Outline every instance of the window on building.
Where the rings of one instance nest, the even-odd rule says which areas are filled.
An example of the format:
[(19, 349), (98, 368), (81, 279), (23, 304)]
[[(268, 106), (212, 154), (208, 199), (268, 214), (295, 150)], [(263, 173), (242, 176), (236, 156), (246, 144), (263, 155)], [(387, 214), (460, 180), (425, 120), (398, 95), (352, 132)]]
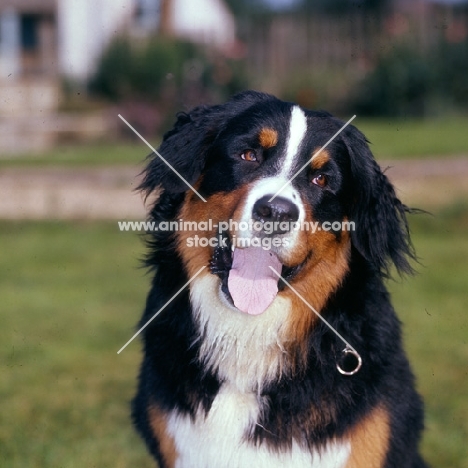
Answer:
[(39, 16), (31, 14), (25, 14), (21, 16), (21, 45), (24, 50), (32, 51), (37, 49), (39, 46)]

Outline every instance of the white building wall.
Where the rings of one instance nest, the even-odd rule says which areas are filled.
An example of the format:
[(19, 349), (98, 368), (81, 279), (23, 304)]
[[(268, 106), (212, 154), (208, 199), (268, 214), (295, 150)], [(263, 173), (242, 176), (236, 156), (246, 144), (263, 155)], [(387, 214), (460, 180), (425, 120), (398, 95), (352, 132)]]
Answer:
[[(105, 48), (114, 35), (130, 27), (134, 19), (137, 0), (57, 0), (58, 56), (58, 70), (60, 74), (77, 81), (86, 81), (95, 70), (97, 61)], [(221, 48), (231, 45), (235, 40), (235, 23), (232, 15), (222, 0), (173, 0), (171, 13), (172, 29), (176, 36)], [(13, 10), (2, 10), (0, 17), (0, 78), (6, 76), (13, 78), (21, 73), (21, 53), (19, 39), (19, 15)], [(152, 21), (156, 29), (157, 14), (160, 5), (158, 0), (146, 0), (142, 3), (151, 9)]]
[(134, 10), (134, 0), (58, 0), (59, 58), (59, 67), (62, 74), (76, 80), (86, 80), (95, 69), (96, 62), (105, 47), (113, 36), (119, 32), (131, 21)]
[(185, 37), (194, 41), (221, 47), (230, 46), (235, 40), (235, 22), (232, 14), (222, 0), (173, 0), (172, 5), (171, 17), (173, 32), (180, 37)]

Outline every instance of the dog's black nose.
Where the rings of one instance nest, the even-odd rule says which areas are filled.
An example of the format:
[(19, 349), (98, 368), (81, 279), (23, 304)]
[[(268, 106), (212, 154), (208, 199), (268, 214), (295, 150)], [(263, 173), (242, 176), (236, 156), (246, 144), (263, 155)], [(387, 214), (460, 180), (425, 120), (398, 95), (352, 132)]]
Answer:
[(257, 200), (253, 207), (253, 219), (264, 222), (272, 222), (276, 223), (273, 230), (272, 234), (283, 234), (289, 232), (292, 228), (291, 223), (296, 222), (299, 218), (299, 209), (295, 204), (287, 199), (279, 197), (274, 198), (271, 202), (269, 201), (272, 195), (268, 195)]

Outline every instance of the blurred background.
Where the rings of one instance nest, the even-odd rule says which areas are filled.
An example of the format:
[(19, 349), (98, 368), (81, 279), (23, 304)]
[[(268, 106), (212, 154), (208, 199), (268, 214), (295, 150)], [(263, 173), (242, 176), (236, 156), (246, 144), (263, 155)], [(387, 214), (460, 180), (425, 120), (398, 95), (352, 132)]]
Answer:
[(198, 105), (220, 103), (239, 91), (250, 88), (265, 91), (310, 108), (327, 110), (346, 120), (357, 113), (354, 124), (367, 135), (374, 153), (405, 203), (430, 212), (411, 216), (410, 223), (420, 261), (417, 276), (388, 282), (404, 329), (404, 339), (427, 410), (423, 452), (433, 467), (468, 468), (468, 204), (468, 0), (71, 0), (0, 0), (0, 363), (0, 467), (103, 467), (154, 466), (131, 426), (128, 404), (135, 389), (141, 347), (136, 340), (118, 356), (117, 351), (132, 336), (143, 307), (150, 279), (139, 266), (145, 250), (140, 234), (120, 231), (116, 221), (145, 219), (145, 206), (136, 188), (148, 149), (118, 117), (119, 113), (157, 148), (165, 131), (172, 125), (176, 113)]

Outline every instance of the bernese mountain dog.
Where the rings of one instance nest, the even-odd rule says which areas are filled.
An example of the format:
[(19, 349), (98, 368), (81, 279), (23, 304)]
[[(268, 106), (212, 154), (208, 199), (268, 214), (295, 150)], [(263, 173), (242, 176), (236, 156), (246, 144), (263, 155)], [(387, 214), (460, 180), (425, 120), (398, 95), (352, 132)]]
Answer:
[(158, 154), (150, 155), (140, 189), (154, 198), (149, 217), (156, 227), (148, 236), (149, 252), (146, 260), (154, 276), (142, 319), (143, 355), (138, 388), (132, 407), (133, 421), (160, 467), (203, 468), (256, 468), (313, 467), (330, 468), (425, 467), (417, 448), (423, 426), (423, 404), (414, 387), (414, 378), (403, 349), (400, 326), (384, 282), (392, 272), (409, 273), (415, 257), (405, 217), (410, 210), (397, 198), (393, 187), (373, 157), (363, 133), (325, 112), (311, 111), (261, 92), (245, 91), (223, 105), (203, 106), (179, 115), (174, 127), (165, 135)]

